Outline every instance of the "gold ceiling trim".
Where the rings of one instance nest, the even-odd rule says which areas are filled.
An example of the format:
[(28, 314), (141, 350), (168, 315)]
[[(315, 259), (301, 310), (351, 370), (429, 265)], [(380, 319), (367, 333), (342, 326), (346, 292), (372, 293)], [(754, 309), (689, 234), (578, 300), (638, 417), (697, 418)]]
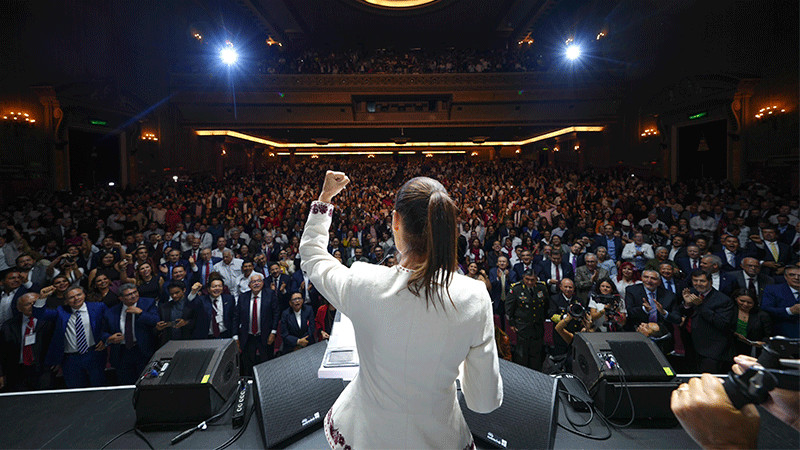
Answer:
[(351, 148), (393, 148), (434, 147), (444, 148), (449, 147), (467, 147), (471, 148), (478, 147), (501, 146), (521, 146), (575, 132), (600, 132), (604, 130), (604, 126), (572, 126), (517, 141), (487, 141), (483, 142), (461, 141), (409, 142), (405, 143), (385, 142), (330, 142), (326, 144), (306, 143), (292, 143), (280, 142), (251, 135), (232, 130), (197, 130), (196, 135), (201, 136), (227, 136), (265, 145), (273, 148), (282, 149), (291, 148), (298, 149)]

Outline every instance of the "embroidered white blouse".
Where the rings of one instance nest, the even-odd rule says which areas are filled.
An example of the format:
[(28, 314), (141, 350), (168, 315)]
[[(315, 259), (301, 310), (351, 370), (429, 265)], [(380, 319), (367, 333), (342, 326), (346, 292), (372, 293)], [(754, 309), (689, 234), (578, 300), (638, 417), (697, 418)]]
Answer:
[(324, 297), (352, 320), (360, 362), (359, 373), (346, 388), (327, 415), (324, 427), (329, 444), (334, 448), (467, 448), (475, 446), (457, 401), (455, 380), (458, 376), (469, 409), (486, 414), (502, 404), (503, 393), (494, 334), (493, 316), (490, 297), (482, 282), (455, 274), (449, 289), (455, 308), (445, 299), (445, 306), (427, 307), (425, 299), (411, 294), (406, 286), (411, 271), (400, 266), (389, 267), (357, 262), (348, 269), (327, 252), (328, 234), (334, 205), (313, 201), (300, 245), (301, 267)]

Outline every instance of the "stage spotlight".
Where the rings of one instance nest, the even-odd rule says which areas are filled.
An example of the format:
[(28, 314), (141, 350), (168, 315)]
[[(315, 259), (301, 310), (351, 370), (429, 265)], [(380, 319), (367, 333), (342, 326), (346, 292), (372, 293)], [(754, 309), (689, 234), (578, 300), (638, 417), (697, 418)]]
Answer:
[(566, 49), (566, 55), (567, 59), (573, 61), (577, 59), (581, 56), (581, 49), (578, 45), (574, 44), (570, 44)]
[(179, 177), (176, 175), (172, 177), (173, 181), (177, 183)]
[(238, 58), (238, 54), (235, 49), (231, 46), (225, 46), (220, 52), (220, 57), (223, 63), (230, 65), (235, 64)]

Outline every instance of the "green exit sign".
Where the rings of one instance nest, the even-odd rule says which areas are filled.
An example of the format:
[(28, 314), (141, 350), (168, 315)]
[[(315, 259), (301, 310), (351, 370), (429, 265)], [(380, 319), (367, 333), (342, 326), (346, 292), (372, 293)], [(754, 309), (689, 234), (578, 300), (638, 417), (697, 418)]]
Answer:
[(90, 119), (89, 122), (91, 125), (104, 126), (108, 126), (108, 122), (103, 120), (95, 119)]
[(707, 116), (707, 112), (701, 112), (688, 116), (689, 120), (693, 120), (701, 118)]

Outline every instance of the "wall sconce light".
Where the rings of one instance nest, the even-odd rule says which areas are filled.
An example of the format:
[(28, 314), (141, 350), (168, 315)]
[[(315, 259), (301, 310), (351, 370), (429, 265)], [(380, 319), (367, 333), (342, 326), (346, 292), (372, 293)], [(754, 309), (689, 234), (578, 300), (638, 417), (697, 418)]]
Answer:
[(366, 156), (368, 157), (366, 158), (370, 159), (375, 158), (375, 155), (374, 154), (370, 154)]
[(431, 153), (426, 153), (425, 156), (427, 158), (432, 158), (433, 156), (433, 154)]
[(469, 155), (473, 157), (478, 156), (478, 152), (476, 151), (474, 151)]
[(29, 114), (25, 112), (16, 112), (12, 111), (3, 115), (3, 119), (8, 123), (13, 123), (33, 125), (36, 121), (35, 119), (31, 118)]
[(142, 140), (153, 141), (158, 141), (158, 140), (157, 136), (153, 133), (151, 133), (147, 132), (149, 133), (143, 133), (141, 137)]
[(786, 112), (784, 108), (778, 109), (778, 105), (769, 106), (761, 109), (755, 116), (756, 119), (763, 119), (761, 118), (772, 116)]
[(640, 136), (643, 137), (648, 137), (653, 136), (658, 134), (658, 130), (655, 128), (648, 128), (643, 131)]
[(319, 157), (319, 155), (318, 154), (315, 154), (311, 155), (311, 158), (314, 159), (318, 159)]
[(557, 145), (553, 147), (553, 152), (558, 152), (560, 151), (560, 147)]
[(521, 153), (521, 149), (519, 148), (518, 147), (515, 151), (515, 154), (519, 154)]
[(578, 143), (577, 142), (574, 146), (574, 151), (576, 151), (576, 152), (580, 150), (580, 144)]

